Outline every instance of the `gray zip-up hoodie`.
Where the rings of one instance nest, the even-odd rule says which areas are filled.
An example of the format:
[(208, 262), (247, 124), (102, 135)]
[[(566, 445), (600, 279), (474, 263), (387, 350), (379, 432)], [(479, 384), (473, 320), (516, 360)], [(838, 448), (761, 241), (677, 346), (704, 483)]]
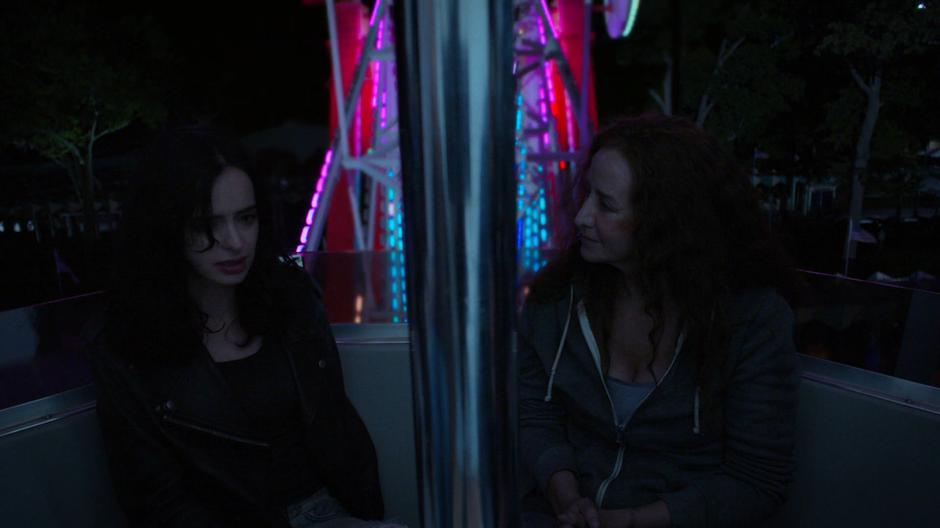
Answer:
[(784, 499), (794, 466), (793, 450), (798, 381), (797, 358), (792, 336), (793, 316), (788, 304), (777, 294), (768, 290), (737, 295), (727, 304), (726, 315), (730, 331), (728, 355), (722, 374), (721, 413), (715, 413), (717, 422), (705, 424), (696, 377), (696, 359), (684, 334), (679, 337), (677, 351), (666, 373), (625, 425), (619, 428), (606, 384), (597, 343), (578, 288), (574, 285), (563, 299), (545, 303), (527, 302), (521, 318), (518, 344), (520, 375), (520, 459), (543, 493), (554, 472), (571, 469), (578, 477), (582, 495), (591, 498), (602, 509), (638, 507), (660, 500), (666, 501), (674, 527), (750, 526), (772, 514)]

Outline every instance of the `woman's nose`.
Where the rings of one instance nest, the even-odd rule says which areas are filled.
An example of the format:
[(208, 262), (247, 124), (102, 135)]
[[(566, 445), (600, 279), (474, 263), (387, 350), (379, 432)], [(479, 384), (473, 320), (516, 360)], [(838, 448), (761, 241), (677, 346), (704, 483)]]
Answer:
[(222, 230), (221, 236), (217, 238), (220, 244), (227, 249), (240, 249), (243, 244), (243, 239), (234, 221), (230, 222), (227, 222)]
[(587, 202), (581, 206), (581, 207), (576, 215), (575, 220), (575, 225), (580, 228), (589, 227), (593, 224), (593, 217), (588, 209)]

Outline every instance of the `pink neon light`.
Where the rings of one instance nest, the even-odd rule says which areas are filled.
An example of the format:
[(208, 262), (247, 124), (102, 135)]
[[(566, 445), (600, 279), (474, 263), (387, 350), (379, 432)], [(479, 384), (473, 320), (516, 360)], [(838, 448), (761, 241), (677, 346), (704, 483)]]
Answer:
[[(319, 204), (319, 198), (323, 191), (332, 160), (333, 151), (331, 149), (327, 151), (313, 197), (305, 221), (305, 226), (301, 234), (300, 245), (296, 247), (296, 252), (302, 252), (308, 240), (311, 226)], [(374, 110), (378, 101), (379, 82), (381, 75), (380, 64), (377, 60), (374, 65), (373, 90), (371, 105)], [(361, 112), (357, 110), (355, 125), (355, 138), (354, 151), (358, 155), (361, 150), (362, 118)], [(379, 23), (376, 48), (381, 50), (384, 42), (385, 16)], [(369, 23), (370, 28), (376, 23), (379, 8), (385, 0), (375, 0)], [(386, 94), (383, 90), (381, 116), (383, 129), (386, 121)]]
[(381, 50), (382, 48), (385, 18), (384, 20), (384, 16), (379, 25), (378, 32), (378, 37), (377, 42), (376, 49)]
[(546, 62), (545, 67), (546, 82), (548, 86), (548, 91), (550, 104), (554, 109), (555, 103), (555, 99), (553, 87), (553, 81), (552, 79), (550, 65)]
[(538, 21), (538, 25), (540, 38), (540, 43), (545, 44), (546, 42), (546, 38), (544, 28), (544, 26), (540, 17)]
[[(377, 99), (379, 88), (379, 82), (381, 74), (380, 66), (381, 66), (379, 61), (375, 61), (372, 65), (373, 73), (373, 81), (371, 103), (371, 108), (373, 112), (377, 105)], [(382, 36), (384, 25), (384, 16), (383, 19), (379, 24), (378, 33), (378, 37), (375, 49), (380, 50), (382, 46)], [(377, 5), (382, 0), (376, 0)]]
[[(550, 65), (546, 62), (544, 65), (545, 81), (545, 86), (540, 89), (541, 111), (543, 122), (548, 123), (549, 118), (549, 114), (545, 104), (546, 97), (545, 92), (545, 88), (547, 88), (550, 106), (554, 109), (554, 97), (553, 88)], [(540, 16), (538, 24), (540, 39), (541, 44), (546, 44), (545, 26)], [(541, 0), (543, 8), (548, 16), (546, 18), (552, 31), (553, 36), (556, 35), (554, 27), (551, 20), (550, 15), (544, 0)], [(550, 139), (547, 133), (543, 135), (543, 140), (546, 145), (550, 145)]]
[(383, 0), (376, 0), (373, 9), (370, 19), (369, 23), (370, 27), (374, 24), (380, 5)]
[[(554, 24), (551, 17), (551, 12), (546, 5), (545, 0), (541, 0), (542, 8), (546, 14), (546, 18), (549, 22), (549, 26), (552, 32), (552, 35), (557, 37), (557, 33), (555, 29)], [(541, 23), (540, 26), (541, 29)]]
[(575, 151), (575, 141), (573, 127), (574, 129), (570, 101), (566, 92), (564, 101), (566, 118), (566, 126), (568, 138), (568, 143), (569, 151)]
[(295, 253), (300, 253), (303, 251), (304, 247), (304, 245), (298, 245), (295, 249)]
[(361, 153), (362, 131), (362, 115), (361, 108), (357, 108), (356, 114), (355, 115), (356, 119), (355, 124), (354, 153), (357, 157)]
[(385, 128), (386, 124), (387, 104), (387, 90), (383, 91), (382, 98), (381, 121), (381, 128)]
[(373, 65), (373, 89), (371, 101), (371, 107), (374, 109), (377, 103), (377, 98), (378, 88), (380, 73), (380, 64), (376, 61)]
[(323, 165), (320, 172), (320, 177), (317, 182), (315, 192), (312, 198), (310, 208), (307, 213), (305, 220), (305, 226), (301, 234), (300, 244), (297, 249), (298, 253), (302, 251), (306, 244), (309, 235), (309, 231), (315, 214), (318, 207), (319, 197), (322, 192), (326, 177), (330, 167), (333, 153), (332, 149), (328, 149), (326, 153)]

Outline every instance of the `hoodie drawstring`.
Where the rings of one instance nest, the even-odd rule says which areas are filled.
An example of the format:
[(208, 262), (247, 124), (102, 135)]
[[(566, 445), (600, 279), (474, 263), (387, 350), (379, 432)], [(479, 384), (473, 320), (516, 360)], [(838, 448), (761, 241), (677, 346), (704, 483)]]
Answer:
[(571, 286), (569, 300), (564, 328), (556, 353), (550, 373), (550, 375), (544, 400), (546, 402), (550, 402), (552, 398), (552, 389), (554, 379), (566, 339), (571, 319), (571, 310), (573, 303), (573, 286)]

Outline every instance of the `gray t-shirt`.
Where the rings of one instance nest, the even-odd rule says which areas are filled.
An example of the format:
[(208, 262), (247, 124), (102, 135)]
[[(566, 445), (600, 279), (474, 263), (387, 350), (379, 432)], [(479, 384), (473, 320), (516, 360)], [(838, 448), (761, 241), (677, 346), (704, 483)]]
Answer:
[(627, 383), (609, 376), (606, 378), (608, 390), (613, 401), (614, 406), (618, 419), (618, 423), (622, 425), (628, 422), (640, 404), (654, 387), (655, 383), (647, 383), (637, 384)]

